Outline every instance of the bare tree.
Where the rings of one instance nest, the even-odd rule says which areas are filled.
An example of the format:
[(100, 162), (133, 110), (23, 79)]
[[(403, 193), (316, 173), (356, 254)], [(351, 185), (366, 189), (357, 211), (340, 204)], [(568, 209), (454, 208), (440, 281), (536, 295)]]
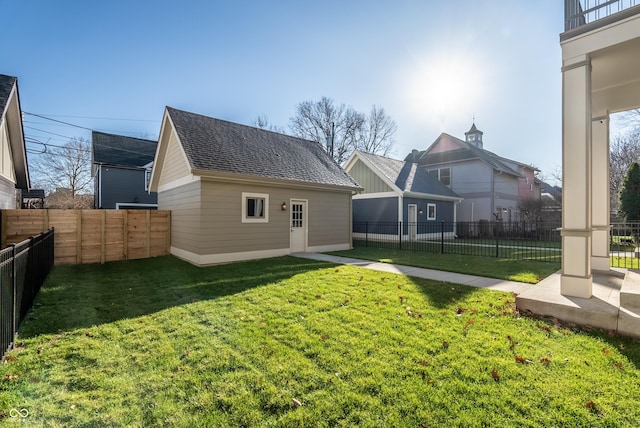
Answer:
[(44, 153), (40, 154), (33, 164), (33, 169), (37, 182), (43, 185), (49, 192), (58, 194), (63, 193), (68, 196), (64, 199), (64, 203), (56, 204), (58, 208), (77, 208), (84, 207), (87, 196), (93, 189), (93, 180), (91, 174), (91, 150), (89, 142), (82, 138), (73, 138), (62, 146), (55, 146), (47, 145)]
[(358, 149), (366, 152), (384, 155), (388, 155), (391, 150), (394, 142), (393, 138), (397, 129), (397, 125), (391, 117), (387, 115), (382, 107), (378, 107), (374, 105), (371, 109), (369, 116), (363, 125), (358, 142)]
[(625, 175), (631, 164), (640, 160), (640, 126), (633, 131), (625, 135), (616, 137), (611, 141), (610, 148), (610, 206), (612, 210), (617, 210), (619, 203), (619, 195)]
[(290, 118), (290, 128), (293, 134), (322, 144), (338, 163), (343, 163), (357, 147), (373, 153), (386, 154), (390, 151), (396, 129), (396, 123), (381, 108), (373, 107), (369, 118), (344, 104), (337, 105), (332, 99), (323, 96), (319, 102), (307, 101), (297, 104), (294, 116)]
[(285, 134), (285, 130), (276, 125), (270, 124), (267, 115), (258, 115), (252, 122), (253, 126), (258, 128), (275, 132)]

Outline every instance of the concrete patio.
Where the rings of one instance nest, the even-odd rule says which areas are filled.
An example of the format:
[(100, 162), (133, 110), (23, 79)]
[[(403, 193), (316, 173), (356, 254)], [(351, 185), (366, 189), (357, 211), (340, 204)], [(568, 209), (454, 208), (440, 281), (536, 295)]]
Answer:
[(622, 269), (613, 269), (606, 272), (593, 272), (593, 294), (591, 298), (586, 298), (567, 296), (560, 294), (561, 275), (560, 271), (546, 278), (535, 287), (526, 289), (516, 297), (516, 305), (520, 311), (530, 311), (536, 315), (549, 316), (563, 321), (572, 322), (579, 325), (590, 326), (617, 332), (622, 335), (640, 337), (640, 274)]

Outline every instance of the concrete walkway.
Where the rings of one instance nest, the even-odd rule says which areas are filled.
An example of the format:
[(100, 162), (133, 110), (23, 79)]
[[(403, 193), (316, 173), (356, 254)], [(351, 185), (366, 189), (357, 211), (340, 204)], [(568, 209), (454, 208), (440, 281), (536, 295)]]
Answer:
[(476, 287), (515, 293), (519, 294), (528, 290), (535, 288), (536, 284), (530, 284), (476, 276), (442, 271), (401, 265), (335, 256), (319, 253), (293, 253), (291, 255), (296, 257), (361, 267), (378, 271), (393, 273), (422, 278)]

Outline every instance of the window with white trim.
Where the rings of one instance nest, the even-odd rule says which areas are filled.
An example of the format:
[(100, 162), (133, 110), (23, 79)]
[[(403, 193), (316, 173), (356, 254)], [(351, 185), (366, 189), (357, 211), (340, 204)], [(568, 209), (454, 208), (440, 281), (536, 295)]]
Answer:
[(428, 172), (430, 173), (435, 177), (442, 183), (448, 186), (451, 184), (451, 170), (448, 166), (447, 168), (442, 168), (429, 170)]
[(149, 169), (145, 169), (145, 190), (148, 191), (151, 177), (151, 174), (152, 170), (148, 168)]
[(436, 220), (436, 204), (430, 203), (428, 203), (427, 206), (427, 220)]
[(250, 193), (244, 192), (242, 194), (242, 214), (241, 221), (244, 223), (268, 223), (269, 205), (269, 194)]

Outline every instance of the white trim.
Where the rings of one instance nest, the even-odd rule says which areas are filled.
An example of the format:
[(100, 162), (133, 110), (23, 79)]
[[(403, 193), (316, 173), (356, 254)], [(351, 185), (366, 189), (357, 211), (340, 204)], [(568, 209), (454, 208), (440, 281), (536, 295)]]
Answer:
[(339, 251), (348, 250), (352, 249), (351, 244), (347, 243), (343, 244), (337, 244), (318, 246), (309, 247), (307, 248), (307, 252), (326, 252)]
[[(180, 178), (164, 184), (158, 187), (157, 193), (159, 193), (189, 184), (200, 181), (200, 177), (190, 174)], [(152, 179), (153, 177), (153, 171), (152, 173)]]
[[(242, 192), (241, 215), (241, 223), (269, 223), (269, 194), (262, 193)], [(264, 205), (263, 209), (264, 213), (263, 217), (247, 217), (247, 200), (250, 199), (264, 199)]]
[(415, 192), (411, 192), (409, 191), (404, 193), (404, 196), (416, 198), (421, 199), (429, 199), (447, 201), (454, 201), (461, 202), (464, 198), (457, 197), (440, 195), (423, 193)]
[(119, 207), (123, 206), (127, 206), (144, 207), (153, 207), (157, 208), (158, 204), (135, 203), (134, 203), (119, 202), (115, 204), (115, 209), (117, 210), (122, 209)]
[[(427, 220), (436, 220), (437, 216), (437, 210), (436, 212), (437, 206), (438, 205), (431, 203), (427, 203), (427, 209), (425, 215), (426, 213)], [(433, 216), (430, 216), (429, 213), (429, 208), (432, 207), (433, 207)]]
[(215, 254), (208, 254), (202, 255), (178, 248), (172, 246), (170, 252), (172, 255), (189, 262), (197, 266), (205, 266), (239, 261), (278, 257), (284, 256), (291, 253), (290, 248), (253, 251), (231, 253)]
[(289, 220), (290, 236), (290, 240), (289, 244), (291, 250), (292, 244), (292, 231), (291, 224), (292, 220), (291, 215), (291, 210), (294, 203), (298, 202), (303, 204), (303, 215), (302, 222), (303, 220), (304, 246), (304, 251), (308, 251), (308, 239), (309, 223), (308, 216), (309, 206), (308, 199), (297, 199), (291, 198), (289, 202)]
[(391, 189), (397, 195), (401, 195), (402, 193), (401, 189), (384, 174), (376, 166), (363, 156), (360, 156), (360, 150), (355, 150), (351, 157), (345, 165), (345, 170), (348, 174), (352, 163), (355, 163), (354, 159), (357, 158)]
[(381, 198), (392, 197), (396, 197), (400, 196), (397, 193), (393, 192), (380, 192), (376, 193), (363, 193), (355, 195), (351, 198), (356, 199), (368, 199)]

